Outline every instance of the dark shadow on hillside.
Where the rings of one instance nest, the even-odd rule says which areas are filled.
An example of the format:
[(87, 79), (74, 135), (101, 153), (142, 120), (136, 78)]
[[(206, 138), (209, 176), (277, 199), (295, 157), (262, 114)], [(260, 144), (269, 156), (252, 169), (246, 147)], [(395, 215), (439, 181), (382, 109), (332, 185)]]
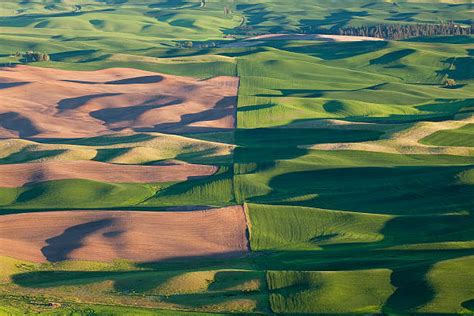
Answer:
[(111, 217), (110, 219), (104, 219), (76, 225), (66, 229), (62, 234), (46, 240), (49, 245), (44, 247), (40, 250), (49, 262), (58, 262), (67, 260), (70, 253), (75, 250), (81, 248), (83, 239), (89, 235), (103, 228), (111, 226), (114, 221)]
[[(243, 258), (241, 253), (224, 253), (216, 256), (202, 257), (186, 257), (172, 258), (154, 263), (142, 263), (136, 264), (137, 270), (133, 271), (41, 271), (21, 273), (13, 276), (13, 282), (18, 285), (34, 289), (45, 288), (54, 288), (60, 286), (64, 282), (71, 286), (81, 286), (109, 280), (112, 281), (114, 289), (118, 294), (127, 295), (132, 293), (144, 295), (150, 294), (156, 296), (155, 289), (190, 271), (240, 268), (247, 263), (247, 259)], [(258, 296), (266, 293), (266, 286), (265, 273), (261, 271), (222, 271), (216, 273), (212, 279), (202, 280), (210, 283), (208, 290), (204, 293), (190, 293), (186, 292), (181, 294), (179, 289), (176, 293), (165, 294), (159, 299), (171, 303), (178, 303), (193, 307), (200, 307), (211, 301), (215, 304), (224, 304), (229, 301), (241, 298), (256, 299), (259, 310), (268, 310), (268, 303), (265, 296), (259, 298)], [(260, 286), (256, 289), (251, 291), (234, 289), (245, 285), (253, 280), (259, 280)]]
[(286, 160), (295, 159), (303, 156), (309, 153), (308, 149), (297, 148), (291, 147), (276, 147), (272, 148), (258, 147), (237, 147), (234, 151), (233, 159), (235, 163), (247, 163), (252, 164), (250, 163), (272, 162), (278, 160)]
[(416, 50), (414, 49), (402, 49), (400, 50), (399, 50), (387, 53), (380, 57), (370, 60), (369, 64), (373, 65), (382, 65), (391, 63), (395, 62), (416, 52)]
[(273, 103), (269, 103), (267, 104), (249, 105), (248, 106), (238, 107), (237, 111), (240, 112), (245, 112), (256, 111), (260, 110), (267, 109), (277, 106), (278, 105)]
[(470, 57), (455, 57), (447, 59), (443, 61), (447, 65), (447, 69), (442, 70), (437, 72), (437, 74), (443, 76), (447, 75), (451, 78), (457, 80), (469, 80), (474, 79), (474, 57), (468, 56)]
[(59, 112), (64, 112), (64, 111), (77, 109), (91, 101), (102, 98), (109, 97), (118, 96), (122, 94), (120, 93), (99, 93), (101, 94), (89, 95), (88, 95), (66, 99), (62, 99), (62, 100), (58, 102), (57, 108), (59, 109)]
[[(453, 120), (458, 113), (469, 113), (473, 110), (468, 110), (474, 99), (466, 99), (462, 100), (456, 99), (435, 99), (433, 103), (416, 106), (416, 109), (422, 111), (421, 113), (411, 114), (392, 114), (385, 116), (347, 116), (343, 117), (344, 120), (350, 122), (374, 123), (387, 124), (401, 124), (421, 122), (423, 121), (430, 122), (439, 122), (445, 120)], [(291, 124), (301, 124), (309, 122), (315, 122), (330, 119), (341, 119), (341, 117), (337, 115), (333, 117), (328, 117), (323, 119), (319, 118), (297, 119), (292, 121)], [(463, 89), (462, 85), (458, 85), (453, 88), (456, 89)], [(377, 90), (377, 86), (366, 88), (372, 90)], [(323, 105), (323, 109), (330, 102), (330, 101)], [(335, 109), (338, 107), (331, 106), (330, 109)], [(378, 86), (380, 88), (383, 84)], [(339, 105), (343, 105), (340, 102)]]
[(387, 19), (387, 20), (391, 21), (395, 21), (412, 22), (416, 20), (413, 18), (419, 14), (416, 12), (402, 12), (394, 14), (388, 18)]
[[(266, 21), (284, 20), (284, 16), (280, 14), (279, 16), (271, 16), (277, 13), (276, 12), (272, 12), (267, 9), (264, 4), (257, 3), (259, 4), (237, 4), (235, 9), (245, 15), (246, 19), (246, 26), (251, 28), (252, 31), (260, 31), (277, 32), (283, 28), (281, 27), (268, 27), (260, 25)], [(229, 32), (230, 33), (239, 33), (240, 29), (236, 29)]]
[[(227, 164), (232, 162), (233, 157), (232, 153), (222, 155), (219, 153), (219, 149), (215, 148), (208, 148), (210, 149), (197, 150), (192, 152), (179, 154), (176, 155), (175, 159), (180, 161), (184, 161), (189, 163), (206, 164), (218, 165), (223, 164)], [(161, 160), (159, 161), (150, 162), (149, 164), (157, 164), (162, 162)], [(199, 136), (199, 132), (198, 134), (193, 134), (193, 135)]]
[(127, 144), (139, 142), (143, 142), (154, 139), (155, 136), (147, 134), (134, 134), (130, 135), (114, 134), (109, 135), (99, 136), (87, 138), (35, 138), (35, 142), (43, 143), (48, 144), (68, 144), (72, 145), (93, 146), (106, 146), (122, 144)]
[(243, 48), (234, 48), (226, 49), (217, 53), (218, 55), (237, 58), (238, 57), (243, 57), (254, 54), (267, 51), (269, 50), (264, 47), (247, 47)]
[(0, 90), (5, 89), (7, 89), (11, 88), (25, 85), (31, 83), (29, 82), (0, 82)]
[(396, 217), (388, 221), (380, 231), (384, 238), (379, 245), (404, 245), (430, 243), (444, 242), (467, 241), (474, 239), (474, 232), (472, 228), (474, 224), (474, 216), (470, 215), (452, 215), (448, 214), (446, 215), (406, 216)]
[(121, 292), (135, 291), (141, 293), (154, 288), (171, 278), (193, 269), (214, 269), (234, 267), (239, 267), (242, 263), (246, 264), (247, 260), (246, 254), (232, 252), (206, 256), (198, 256), (174, 257), (157, 262), (141, 263), (134, 264), (140, 270), (134, 271), (40, 271), (21, 273), (14, 275), (12, 279), (15, 284), (25, 287), (34, 288), (53, 288), (59, 286), (60, 282), (63, 281), (71, 285), (86, 284), (96, 282), (98, 278), (102, 278), (106, 280), (113, 280), (115, 289)]
[(161, 190), (141, 203), (140, 206), (148, 207), (159, 206), (177, 206), (200, 205), (211, 205), (215, 206), (228, 205), (236, 205), (234, 193), (232, 189), (233, 168), (231, 164), (230, 166), (220, 166), (219, 170), (216, 174), (209, 176), (192, 178), (187, 181), (175, 183)]
[(245, 147), (251, 147), (266, 148), (277, 147), (294, 148), (301, 145), (321, 144), (326, 143), (351, 142), (361, 142), (365, 141), (378, 140), (383, 133), (378, 131), (364, 130), (351, 130), (333, 129), (317, 128), (311, 129), (299, 128), (259, 128), (257, 129), (236, 129), (234, 133), (235, 140), (235, 144)]
[(4, 128), (12, 131), (17, 132), (20, 138), (25, 138), (34, 136), (40, 133), (38, 129), (31, 120), (16, 112), (6, 112), (0, 114), (0, 126)]
[(474, 44), (474, 38), (471, 36), (436, 36), (432, 37), (424, 37), (414, 38), (403, 40), (401, 41), (408, 42), (420, 42), (435, 43), (456, 44)]
[(323, 105), (323, 108), (326, 112), (331, 113), (336, 113), (344, 110), (345, 106), (343, 102), (336, 100), (332, 100), (327, 102)]
[(327, 16), (323, 19), (302, 19), (300, 22), (300, 28), (304, 30), (315, 31), (322, 29), (334, 32), (341, 28), (345, 27), (355, 18), (370, 16), (368, 11), (351, 11), (342, 9), (335, 12), (332, 12)]
[(54, 61), (65, 61), (70, 58), (84, 57), (99, 52), (98, 50), (90, 49), (88, 50), (76, 50), (63, 52), (57, 53), (53, 53), (49, 55), (51, 60)]
[(467, 309), (474, 312), (474, 299), (472, 299), (467, 301), (466, 301), (462, 303), (462, 306)]
[[(154, 8), (165, 9), (163, 8), (170, 9), (177, 9), (185, 5), (189, 4), (189, 1), (183, 0), (164, 0), (166, 1), (161, 1), (158, 3), (148, 5), (149, 8)], [(189, 6), (190, 7), (195, 7), (199, 5), (200, 4), (194, 4), (194, 3)]]
[(106, 82), (104, 83), (107, 84), (120, 85), (141, 84), (159, 83), (160, 82), (164, 79), (164, 77), (160, 75), (149, 75), (151, 76), (146, 76), (131, 78), (124, 79)]
[(85, 12), (66, 12), (46, 14), (23, 14), (15, 16), (6, 16), (0, 17), (0, 26), (11, 27), (26, 27), (30, 25), (34, 25), (36, 27), (45, 27), (45, 25), (49, 21), (44, 19), (67, 17), (75, 17), (91, 13), (96, 13), (111, 12), (116, 10), (111, 8), (104, 9), (92, 10)]
[(372, 41), (366, 42), (362, 41), (360, 42), (323, 42), (299, 46), (285, 46), (277, 47), (280, 49), (296, 53), (306, 54), (310, 56), (321, 58), (325, 60), (330, 60), (343, 59), (370, 53), (384, 49), (390, 44), (386, 41)]
[[(132, 122), (138, 119), (142, 115), (151, 110), (164, 107), (180, 104), (183, 101), (179, 99), (170, 101), (165, 103), (161, 103), (165, 100), (169, 100), (169, 98), (164, 97), (162, 98), (155, 98), (157, 99), (146, 103), (150, 103), (152, 104), (137, 105), (125, 107), (109, 108), (101, 109), (90, 113), (90, 116), (97, 119), (103, 121), (107, 125), (116, 123), (121, 122), (131, 121)], [(150, 132), (154, 130), (149, 130), (137, 128), (137, 130)], [(117, 129), (121, 130), (122, 128)]]
[(322, 90), (314, 89), (273, 89), (280, 92), (276, 95), (274, 94), (258, 94), (255, 96), (262, 97), (286, 97), (309, 98), (318, 98), (323, 97), (326, 93), (341, 92), (355, 92), (367, 90), (373, 90), (373, 91), (382, 89), (388, 83), (381, 83), (361, 88), (355, 89), (336, 89), (332, 90), (328, 89), (320, 89)]
[(233, 96), (227, 96), (218, 101), (214, 107), (197, 113), (186, 114), (182, 114), (179, 122), (165, 123), (160, 123), (150, 128), (135, 128), (135, 131), (140, 132), (161, 132), (172, 133), (193, 132), (222, 131), (226, 130), (225, 128), (203, 127), (199, 127), (189, 126), (193, 123), (201, 121), (212, 121), (221, 119), (230, 115), (234, 115), (235, 107), (237, 102), (237, 98)]
[(408, 215), (436, 214), (464, 210), (472, 212), (474, 208), (474, 187), (466, 183), (459, 183), (458, 176), (461, 172), (469, 170), (470, 166), (427, 167), (423, 166), (415, 167), (345, 167), (317, 170), (319, 169), (284, 173), (270, 178), (269, 185), (273, 192), (263, 196), (249, 196), (245, 198), (249, 202), (266, 204), (270, 203), (285, 204), (274, 200), (277, 195), (282, 200), (294, 200), (299, 197), (313, 194), (317, 197), (296, 202), (285, 202), (297, 206), (304, 206), (360, 212)]
[(27, 148), (21, 150), (17, 152), (12, 153), (5, 157), (0, 158), (0, 164), (12, 164), (28, 162), (42, 160), (59, 155), (66, 152), (68, 150), (62, 149), (45, 150), (37, 151), (32, 151)]
[(450, 115), (455, 114), (466, 108), (468, 110), (473, 103), (474, 105), (474, 97), (469, 99), (458, 100), (454, 99), (436, 99), (434, 100), (436, 103), (421, 105), (416, 108), (422, 111), (439, 113), (440, 114)]
[(410, 268), (394, 269), (391, 276), (391, 283), (396, 289), (394, 293), (388, 298), (383, 307), (383, 311), (389, 312), (391, 311), (406, 312), (412, 312), (430, 302), (435, 297), (435, 293), (428, 281), (426, 279), (426, 274), (430, 271), (431, 265), (422, 265), (415, 268)]
[[(17, 285), (30, 288), (52, 288), (60, 286), (63, 281), (70, 285), (81, 285), (110, 280), (114, 282), (114, 288), (119, 292), (125, 294), (133, 292), (145, 294), (171, 279), (190, 270), (194, 271), (244, 267), (251, 263), (256, 271), (246, 273), (225, 272), (215, 277), (207, 293), (172, 295), (165, 299), (171, 302), (179, 302), (188, 304), (192, 306), (200, 306), (201, 299), (215, 298), (219, 302), (223, 302), (239, 293), (228, 290), (229, 286), (242, 284), (252, 278), (263, 278), (263, 273), (258, 271), (271, 270), (323, 271), (334, 271), (361, 270), (382, 268), (392, 270), (391, 282), (397, 289), (387, 301), (384, 307), (384, 312), (412, 312), (419, 306), (426, 304), (435, 296), (430, 284), (425, 279), (426, 274), (435, 263), (446, 260), (453, 259), (474, 254), (472, 249), (433, 251), (417, 251), (415, 255), (412, 251), (388, 250), (363, 250), (357, 249), (345, 251), (282, 251), (267, 253), (257, 253), (249, 258), (233, 258), (229, 259), (192, 257), (180, 258), (172, 258), (161, 262), (137, 264), (141, 271), (39, 271), (20, 273), (12, 276), (12, 280)], [(220, 291), (224, 291), (221, 295), (213, 294)], [(250, 294), (240, 293), (245, 296)]]
[(455, 113), (450, 114), (444, 113), (436, 113), (434, 114), (418, 114), (412, 115), (394, 114), (387, 117), (368, 117), (362, 116), (352, 117), (346, 118), (347, 121), (371, 123), (392, 124), (414, 123), (423, 121), (430, 122), (437, 122), (454, 119)]
[(208, 48), (177, 48), (173, 47), (168, 49), (154, 49), (145, 50), (146, 53), (144, 55), (148, 56), (157, 57), (167, 58), (176, 57), (188, 57), (206, 55), (216, 51)]
[[(474, 219), (473, 215), (445, 215), (441, 216), (431, 216), (397, 217), (387, 222), (385, 226), (381, 231), (384, 236), (384, 240), (379, 243), (388, 246), (401, 246), (413, 244), (421, 244), (425, 243), (469, 241), (474, 238), (474, 234), (472, 230)], [(427, 279), (427, 275), (434, 264), (443, 260), (444, 250), (438, 250), (440, 253), (440, 258), (435, 261), (417, 265), (407, 264), (405, 266), (393, 268), (393, 272), (391, 278), (391, 283), (396, 289), (386, 302), (383, 308), (384, 311), (389, 312), (393, 311), (412, 312), (430, 302), (434, 297), (436, 293)], [(415, 249), (413, 258), (423, 258)], [(447, 259), (454, 259), (458, 256), (450, 257)]]
[[(340, 250), (307, 251), (289, 251), (269, 252), (260, 257), (256, 256), (254, 260), (260, 263), (259, 268), (267, 270), (327, 271), (352, 271), (372, 269), (387, 269), (392, 270), (390, 283), (394, 286), (395, 290), (385, 303), (381, 311), (387, 313), (413, 313), (420, 307), (432, 301), (436, 293), (427, 279), (427, 274), (436, 263), (444, 261), (474, 255), (474, 250), (470, 249), (420, 250), (414, 251), (368, 248), (358, 244), (351, 244)], [(393, 246), (399, 244), (395, 242)]]
[(132, 149), (130, 148), (99, 148), (101, 149), (97, 149), (97, 153), (92, 160), (94, 161), (107, 162), (111, 161), (115, 158), (120, 156), (126, 153)]

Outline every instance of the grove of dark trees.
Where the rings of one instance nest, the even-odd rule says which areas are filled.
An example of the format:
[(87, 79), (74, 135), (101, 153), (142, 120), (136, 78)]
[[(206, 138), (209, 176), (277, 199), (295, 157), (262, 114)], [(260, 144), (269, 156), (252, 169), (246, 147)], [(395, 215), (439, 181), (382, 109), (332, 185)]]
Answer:
[(442, 36), (450, 36), (469, 35), (474, 34), (474, 26), (472, 23), (470, 26), (462, 25), (452, 22), (446, 22), (448, 23), (434, 24), (381, 24), (369, 26), (351, 27), (345, 27), (328, 31), (309, 26), (302, 29), (306, 33), (327, 33), (343, 35), (375, 37), (393, 40), (400, 40), (419, 37)]

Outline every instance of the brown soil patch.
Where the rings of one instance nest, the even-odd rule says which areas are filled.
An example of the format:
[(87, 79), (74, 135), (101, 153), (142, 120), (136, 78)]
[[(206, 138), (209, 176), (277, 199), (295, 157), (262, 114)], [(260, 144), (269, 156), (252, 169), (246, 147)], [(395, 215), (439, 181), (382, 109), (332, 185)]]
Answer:
[(209, 80), (198, 80), (193, 78), (159, 74), (140, 70), (119, 68), (94, 71), (69, 71), (23, 66), (0, 68), (0, 138), (73, 138), (90, 137), (122, 131), (181, 133), (190, 132), (211, 131), (217, 129), (229, 129), (234, 127), (238, 85), (238, 77), (216, 77)]
[(246, 235), (246, 220), (242, 206), (233, 206), (225, 208), (184, 212), (146, 212), (124, 211), (82, 211), (27, 213), (0, 216), (0, 255), (37, 262), (70, 260), (109, 261), (120, 258), (140, 262), (148, 262), (189, 257), (212, 256), (240, 256), (248, 251), (248, 241)]
[(49, 161), (45, 162), (0, 165), (0, 187), (20, 187), (29, 183), (34, 183), (52, 180), (73, 179), (84, 179), (107, 182), (118, 183), (149, 183), (160, 182), (183, 181), (187, 180), (192, 177), (200, 177), (212, 175), (219, 169), (214, 166), (190, 164), (177, 164), (148, 166), (134, 165), (122, 165), (105, 163), (93, 161)]
[(313, 40), (318, 41), (341, 42), (367, 41), (381, 41), (385, 40), (381, 38), (358, 36), (335, 35), (313, 34), (266, 34), (264, 35), (257, 36), (249, 38), (245, 40)]

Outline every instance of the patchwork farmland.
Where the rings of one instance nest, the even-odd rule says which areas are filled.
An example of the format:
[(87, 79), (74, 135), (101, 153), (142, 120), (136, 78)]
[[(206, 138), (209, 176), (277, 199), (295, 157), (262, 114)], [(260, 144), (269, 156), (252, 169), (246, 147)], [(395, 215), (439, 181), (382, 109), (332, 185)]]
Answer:
[(474, 65), (474, 39), (472, 33), (472, 2), (459, 0), (440, 1), (306, 0), (291, 2), (280, 0), (214, 0), (27, 1), (8, 0), (0, 2), (0, 314), (196, 315), (393, 314), (474, 314)]

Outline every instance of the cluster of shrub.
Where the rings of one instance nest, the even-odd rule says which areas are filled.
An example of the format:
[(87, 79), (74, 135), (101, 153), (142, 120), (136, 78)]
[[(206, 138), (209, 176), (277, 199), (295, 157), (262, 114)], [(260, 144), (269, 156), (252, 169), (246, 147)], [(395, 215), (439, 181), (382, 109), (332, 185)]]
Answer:
[[(351, 27), (332, 29), (329, 33), (334, 34), (353, 36), (361, 36), (382, 38), (392, 40), (400, 40), (419, 37), (442, 36), (452, 36), (469, 35), (474, 34), (474, 26), (472, 23), (470, 26), (457, 24), (453, 22), (446, 22), (448, 23), (434, 24), (382, 24), (369, 26)], [(328, 33), (327, 30), (324, 31), (316, 27), (310, 26), (304, 28), (304, 33)]]
[(26, 52), (17, 52), (15, 53), (15, 57), (19, 57), (21, 62), (25, 63), (34, 62), (49, 61), (51, 57), (47, 54), (42, 52), (28, 51)]
[(178, 42), (176, 43), (176, 47), (181, 48), (213, 48), (218, 47), (218, 43), (214, 42), (215, 41), (199, 42), (185, 41), (183, 42)]

